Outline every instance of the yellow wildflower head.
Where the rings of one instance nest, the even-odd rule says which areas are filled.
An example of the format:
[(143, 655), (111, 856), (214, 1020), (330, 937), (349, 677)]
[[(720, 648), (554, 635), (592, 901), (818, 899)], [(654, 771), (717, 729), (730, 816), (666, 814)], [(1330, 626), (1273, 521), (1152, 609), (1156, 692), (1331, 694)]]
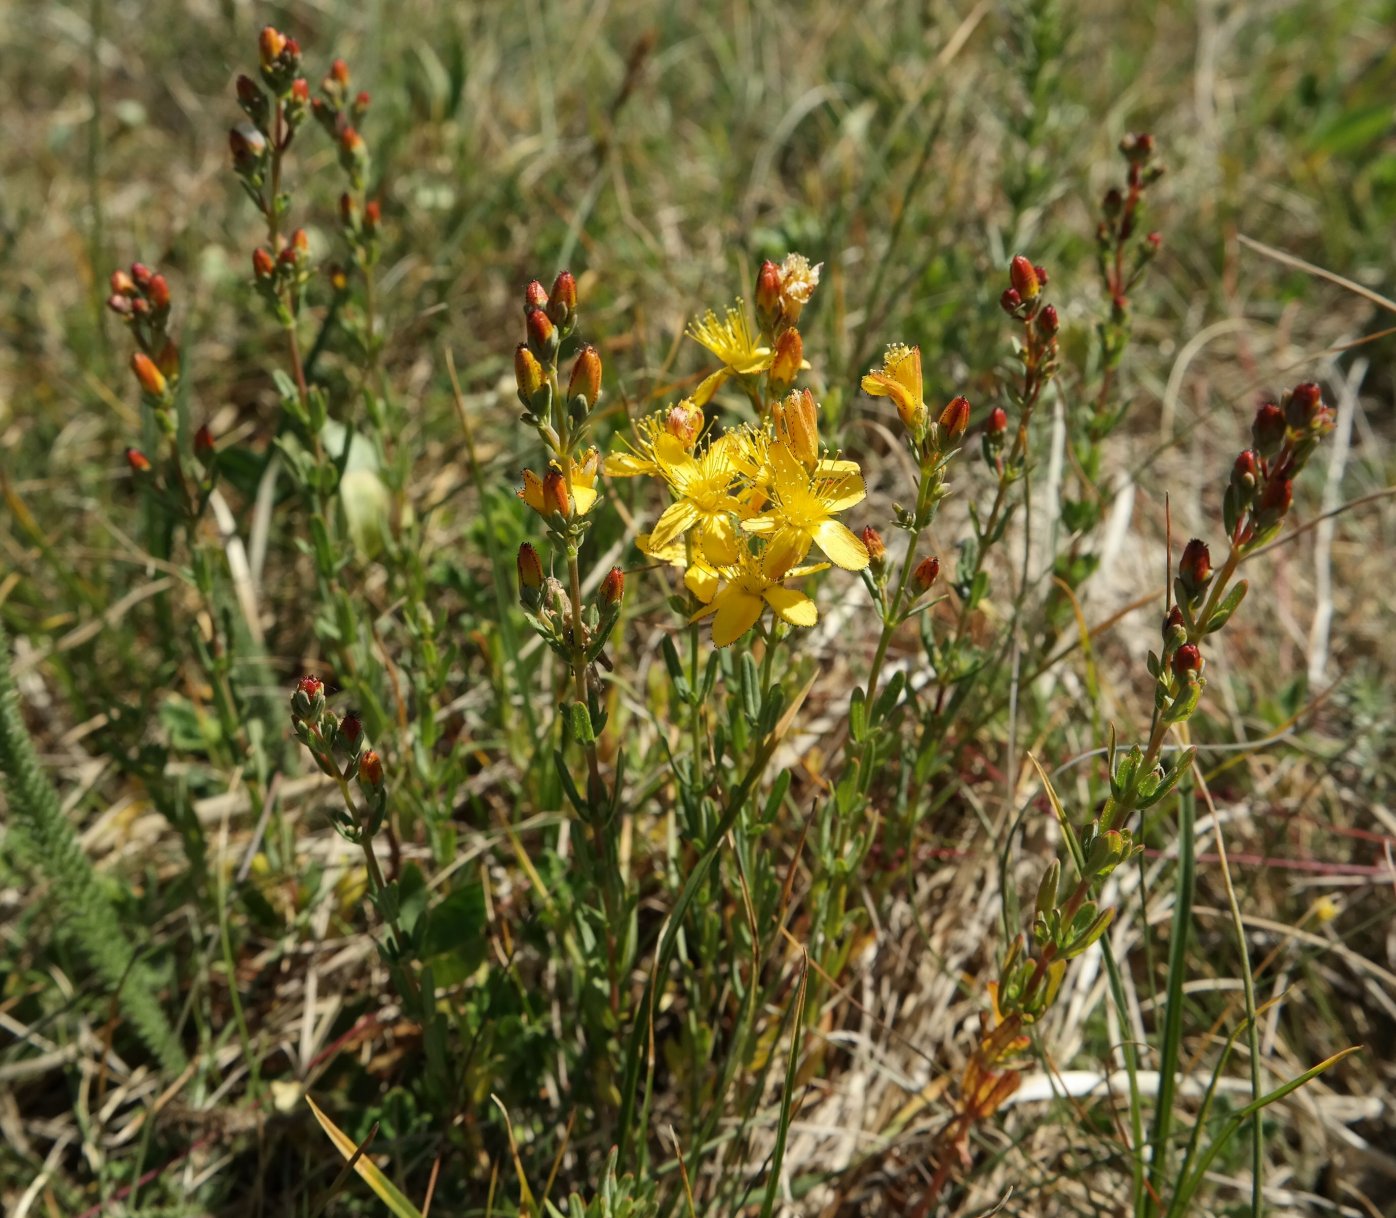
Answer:
[(893, 343), (887, 347), (883, 366), (866, 374), (861, 381), (864, 392), (874, 397), (888, 396), (892, 399), (904, 424), (916, 434), (924, 428), (927, 415), (923, 394), (922, 371), (919, 347)]
[[(818, 618), (816, 606), (808, 596), (796, 590), (784, 587), (781, 581), (786, 573), (774, 578), (766, 574), (758, 560), (743, 548), (735, 563), (722, 567), (723, 583), (703, 609), (692, 616), (691, 622), (713, 615), (712, 641), (719, 647), (730, 645), (752, 628), (768, 607), (782, 620), (794, 626), (807, 627), (815, 625)], [(789, 572), (793, 576), (807, 572)]]
[(752, 331), (743, 306), (739, 303), (725, 309), (722, 319), (709, 309), (700, 321), (691, 324), (688, 330), (689, 335), (713, 354), (723, 366), (705, 379), (693, 396), (693, 403), (700, 407), (706, 404), (720, 385), (730, 375), (752, 375), (768, 369), (774, 356), (771, 349), (760, 344)]
[(862, 541), (833, 516), (865, 499), (865, 488), (861, 475), (854, 470), (827, 471), (807, 468), (785, 444), (778, 443), (771, 446), (769, 463), (772, 475), (772, 508), (741, 523), (745, 532), (766, 539), (761, 563), (766, 574), (777, 578), (803, 560), (814, 544), (835, 564), (847, 570), (859, 571), (869, 566), (869, 552)]

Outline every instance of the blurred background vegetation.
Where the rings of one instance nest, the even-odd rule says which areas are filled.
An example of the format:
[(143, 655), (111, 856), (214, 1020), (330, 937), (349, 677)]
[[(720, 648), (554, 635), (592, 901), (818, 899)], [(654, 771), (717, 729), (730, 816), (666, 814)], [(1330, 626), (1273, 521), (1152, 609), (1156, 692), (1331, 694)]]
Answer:
[[(249, 504), (277, 423), (274, 330), (248, 301), (256, 219), (227, 166), (234, 75), (250, 68), (263, 23), (298, 37), (313, 81), (339, 55), (373, 97), (369, 132), (386, 233), (381, 275), (388, 375), (410, 408), (405, 432), (431, 601), (461, 649), (454, 727), (480, 749), (457, 817), (462, 849), (483, 850), (471, 819), (526, 784), (526, 760), (493, 743), (512, 730), (469, 692), (504, 681), (495, 573), (526, 534), (513, 491), (534, 442), (514, 421), (512, 366), (521, 285), (569, 266), (580, 280), (588, 337), (605, 352), (609, 427), (674, 400), (706, 370), (684, 324), (749, 287), (759, 262), (797, 249), (825, 268), (804, 332), (829, 431), (865, 464), (872, 508), (896, 499), (899, 473), (857, 379), (893, 339), (921, 344), (929, 398), (989, 401), (1008, 353), (997, 298), (1012, 254), (1049, 266), (1067, 354), (1088, 366), (1101, 301), (1093, 237), (1100, 194), (1118, 178), (1121, 135), (1151, 130), (1169, 170), (1150, 200), (1164, 248), (1139, 301), (1122, 389), (1131, 411), (1113, 456), (1136, 494), (1128, 537), (1090, 585), (1087, 615), (1098, 623), (1158, 581), (1167, 492), (1176, 541), (1204, 521), (1257, 401), (1300, 379), (1317, 379), (1353, 421), (1341, 458), (1299, 490), (1301, 517), (1373, 496), (1276, 557), (1224, 663), (1207, 735), (1215, 742), (1292, 732), (1283, 760), (1252, 755), (1217, 779), (1255, 812), (1238, 831), (1238, 882), (1264, 955), (1290, 925), (1315, 938), (1278, 973), (1299, 995), (1269, 1029), (1307, 1064), (1354, 1042), (1368, 1045), (1323, 1085), (1372, 1101), (1345, 1125), (1296, 1106), (1272, 1148), (1291, 1212), (1392, 1213), (1396, 1010), (1389, 858), (1396, 716), (1389, 571), (1396, 512), (1379, 493), (1396, 481), (1391, 238), (1396, 208), (1396, 5), (1387, 0), (963, 1), (730, 0), (681, 6), (642, 0), (249, 4), (235, 0), (38, 0), (9, 6), (0, 47), (0, 618), (13, 639), (29, 727), (124, 915), (185, 954), (217, 956), (220, 930), (235, 939), (245, 1000), (270, 1027), (304, 995), (293, 980), (358, 898), (339, 890), (336, 904), (243, 897), (221, 905), (252, 824), (189, 811), (228, 788), (208, 767), (195, 676), (145, 601), (154, 579), (122, 450), (152, 439), (128, 379), (126, 336), (104, 308), (110, 269), (139, 258), (175, 285), (188, 408), (219, 437), (236, 503)], [(57, 914), (31, 861), (0, 843), (0, 1196), (31, 1213), (313, 1213), (339, 1166), (297, 1105), (249, 1116), (240, 1082), (113, 1132), (100, 1107), (108, 1002), (54, 932)], [(1033, 708), (1033, 749), (1058, 761), (1099, 744), (1106, 721), (1138, 726), (1151, 615)], [(1010, 1213), (1097, 1212), (1109, 1157), (1050, 1136), (1070, 1112), (997, 1143), (983, 1205), (1014, 1183)], [(323, 660), (292, 518), (273, 535), (262, 594), (277, 625), (260, 694), (279, 708), (294, 678)], [(421, 1128), (391, 1027), (333, 1078), (356, 1138), (381, 1119), (385, 1142)], [(830, 1151), (809, 1131), (791, 1151), (812, 1212), (878, 1212), (869, 1197), (916, 1156), (905, 1139), (879, 1168), (841, 1151), (854, 1183), (826, 1187)], [(328, 146), (305, 139), (294, 168), (297, 212), (318, 255), (333, 255), (336, 188)], [(846, 1097), (912, 1065), (848, 1050), (809, 1121), (857, 1126)], [(947, 887), (910, 882), (900, 927), (915, 953), (942, 952)], [(192, 970), (166, 1008), (222, 1028), (228, 978)], [(550, 1051), (541, 1026), (518, 1014), (513, 1105), (540, 1085), (529, 1059)], [(351, 565), (367, 615), (391, 620), (395, 608), (367, 552)], [(474, 485), (444, 352), (458, 366), (486, 478)], [(627, 491), (594, 543), (631, 559), (626, 521), (644, 510)], [(860, 1000), (890, 993), (915, 1012), (916, 967), (867, 978)], [(488, 1167), (468, 1185), (458, 1165), (441, 1210), (482, 1213)], [(1075, 1044), (1090, 1061), (1109, 1055), (1107, 1027), (1076, 1012)], [(420, 1197), (435, 1147), (409, 1142), (396, 1163)], [(364, 1011), (367, 962), (324, 981)], [(892, 1024), (934, 1057), (954, 1031), (915, 1023)], [(248, 863), (295, 887), (295, 845)], [(1199, 919), (1200, 957), (1228, 938), (1222, 921)], [(186, 801), (149, 808), (157, 778)], [(331, 387), (350, 379), (331, 351), (321, 372)], [(1337, 900), (1337, 920), (1313, 922), (1318, 896)], [(350, 1189), (334, 1212), (373, 1204)], [(1349, 1153), (1346, 1182), (1323, 1165)], [(500, 1133), (483, 1094), (478, 1119)], [(959, 839), (932, 825), (936, 850)]]

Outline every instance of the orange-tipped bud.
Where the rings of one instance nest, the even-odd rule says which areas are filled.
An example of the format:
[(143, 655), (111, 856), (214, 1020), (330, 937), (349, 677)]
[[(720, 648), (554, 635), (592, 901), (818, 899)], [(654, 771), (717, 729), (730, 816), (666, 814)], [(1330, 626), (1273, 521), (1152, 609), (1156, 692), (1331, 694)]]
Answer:
[(154, 361), (143, 352), (137, 352), (132, 355), (130, 365), (133, 372), (143, 391), (152, 398), (162, 398), (167, 390), (167, 381)]
[(594, 408), (599, 397), (602, 375), (602, 365), (599, 353), (594, 346), (588, 344), (579, 351), (573, 366), (567, 389), (567, 401), (569, 405), (580, 398), (585, 402), (585, 409), (589, 411)]
[(680, 441), (686, 449), (692, 449), (703, 429), (704, 417), (702, 410), (689, 399), (685, 399), (671, 408), (666, 417), (665, 426), (667, 433)]
[(335, 58), (332, 62), (328, 75), (328, 79), (342, 88), (347, 88), (350, 81), (350, 72), (346, 61), (341, 58)]
[(149, 473), (152, 467), (150, 460), (143, 452), (133, 447), (126, 447), (124, 456), (132, 473), (139, 475)]
[(608, 613), (618, 609), (623, 600), (625, 580), (624, 573), (619, 567), (613, 567), (603, 579), (598, 592), (598, 605), (603, 613)]
[(950, 401), (942, 412), (938, 420), (940, 428), (945, 438), (952, 441), (961, 437), (968, 427), (971, 409), (968, 399), (962, 396), (957, 396)]
[(360, 748), (364, 738), (364, 729), (362, 720), (358, 713), (351, 710), (344, 714), (337, 728), (337, 743), (349, 754), (355, 754)]
[(887, 553), (885, 543), (880, 533), (873, 526), (866, 526), (861, 532), (860, 537), (869, 556), (870, 567), (875, 577), (880, 577), (885, 570)]
[(758, 323), (763, 332), (770, 333), (779, 317), (781, 305), (781, 275), (779, 267), (773, 261), (765, 260), (758, 273), (755, 290), (755, 304)]
[(792, 327), (783, 332), (776, 342), (769, 375), (770, 392), (777, 396), (784, 394), (795, 383), (803, 363), (803, 342), (798, 330)]
[(936, 583), (940, 570), (940, 565), (937, 557), (931, 556), (920, 561), (914, 569), (912, 577), (912, 585), (916, 596), (925, 594)]
[(546, 310), (549, 298), (548, 290), (537, 280), (532, 280), (526, 286), (524, 294), (524, 309), (526, 314), (532, 309), (536, 308)]
[(516, 348), (514, 361), (518, 394), (522, 403), (526, 409), (531, 409), (533, 398), (547, 381), (547, 375), (542, 366), (526, 344), (521, 343)]
[(133, 295), (137, 289), (133, 279), (126, 271), (118, 269), (111, 274), (110, 281), (111, 290), (115, 294), (125, 296)]
[(216, 454), (216, 446), (210, 429), (206, 423), (197, 429), (193, 438), (193, 449), (196, 456), (202, 461), (206, 463)]
[(1010, 262), (1010, 278), (1013, 290), (1017, 292), (1022, 301), (1033, 301), (1040, 293), (1042, 284), (1036, 267), (1025, 256), (1017, 255)]
[(308, 105), (310, 98), (310, 92), (308, 82), (304, 77), (294, 79), (291, 86), (290, 96), (293, 103), (301, 107)]
[(519, 549), (516, 562), (521, 598), (526, 607), (532, 608), (537, 606), (544, 579), (544, 574), (540, 558), (536, 549), (529, 542), (523, 542)]
[(560, 340), (556, 329), (543, 308), (531, 307), (526, 314), (527, 346), (539, 360), (550, 360), (555, 354)]
[(380, 757), (373, 749), (366, 750), (360, 755), (357, 774), (359, 782), (376, 793), (383, 788), (384, 780), (384, 768)]
[(361, 118), (367, 111), (371, 104), (371, 94), (367, 91), (361, 91), (356, 93), (352, 105), (351, 110), (356, 118)]
[(365, 206), (364, 211), (364, 231), (371, 235), (377, 232), (381, 223), (381, 203), (377, 200), (369, 200)]
[(1210, 581), (1213, 571), (1209, 548), (1201, 539), (1193, 538), (1186, 545), (1179, 563), (1178, 572), (1179, 580), (1188, 596), (1195, 598), (1203, 592)]
[(275, 275), (275, 262), (269, 251), (261, 246), (253, 250), (252, 263), (255, 278), (261, 280), (269, 279)]
[(270, 68), (286, 48), (287, 40), (281, 33), (269, 24), (262, 29), (259, 38), (259, 45), (260, 61), (263, 68)]
[(151, 278), (147, 291), (147, 298), (154, 309), (160, 311), (166, 310), (170, 307), (171, 295), (167, 280), (163, 275), (157, 274)]
[(358, 158), (366, 154), (366, 144), (362, 137), (352, 125), (346, 125), (339, 134), (339, 145), (342, 154), (351, 158)]
[(987, 434), (1002, 436), (1006, 433), (1008, 424), (1006, 411), (1001, 407), (995, 407), (988, 419), (986, 425)]
[(325, 698), (323, 682), (314, 674), (303, 676), (298, 682), (291, 698), (291, 709), (293, 717), (300, 720), (316, 721), (324, 709)]
[(548, 295), (546, 310), (548, 316), (555, 326), (567, 329), (575, 318), (577, 306), (577, 287), (575, 279), (570, 271), (564, 270), (558, 274)]
[[(798, 460), (811, 469), (819, 460), (819, 444), (817, 406), (809, 389), (792, 393), (773, 407), (776, 438), (787, 445)], [(785, 333), (793, 334), (793, 330)]]
[(550, 468), (543, 480), (543, 499), (544, 515), (558, 514), (564, 519), (571, 519), (572, 507), (565, 478), (560, 470)]
[(169, 380), (177, 379), (180, 371), (180, 357), (177, 345), (172, 339), (167, 340), (156, 356), (156, 364), (161, 373)]

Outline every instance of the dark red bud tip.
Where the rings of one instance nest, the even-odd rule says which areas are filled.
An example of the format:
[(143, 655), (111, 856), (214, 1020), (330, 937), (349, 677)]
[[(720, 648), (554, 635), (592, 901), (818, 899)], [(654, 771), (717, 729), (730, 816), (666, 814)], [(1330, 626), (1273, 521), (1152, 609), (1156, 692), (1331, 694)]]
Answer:
[(342, 741), (351, 749), (363, 738), (363, 724), (359, 715), (351, 711), (344, 715), (339, 725), (339, 734)]
[(1195, 644), (1185, 643), (1177, 648), (1173, 655), (1172, 666), (1174, 674), (1181, 678), (1185, 678), (1188, 674), (1199, 672), (1202, 666), (1202, 657), (1199, 649)]
[(1145, 239), (1147, 245), (1152, 252), (1156, 252), (1161, 248), (1162, 242), (1162, 235), (1157, 231), (1153, 231), (1148, 233)]
[(923, 594), (933, 586), (938, 578), (940, 568), (939, 559), (933, 556), (921, 560), (913, 571), (912, 583), (917, 595)]
[(1013, 288), (1009, 288), (1002, 293), (999, 300), (1001, 308), (1007, 313), (1011, 315), (1017, 312), (1022, 305), (1023, 299), (1019, 292)]
[(1175, 629), (1181, 629), (1185, 625), (1181, 609), (1175, 603), (1163, 621), (1162, 632), (1164, 640), (1167, 641)]
[(986, 429), (989, 434), (1001, 436), (1006, 432), (1008, 425), (1008, 420), (1006, 412), (1003, 407), (996, 407), (991, 413), (986, 424)]
[(577, 307), (577, 286), (575, 278), (570, 271), (564, 270), (557, 275), (547, 299), (546, 310), (548, 316), (555, 326), (566, 327), (575, 316)]
[(886, 552), (885, 542), (879, 532), (873, 526), (866, 526), (861, 533), (861, 539), (868, 552), (871, 562), (878, 563), (885, 560)]
[(361, 784), (376, 790), (382, 787), (384, 782), (384, 769), (381, 759), (377, 753), (371, 749), (366, 751), (359, 757), (358, 778)]
[(291, 97), (295, 102), (303, 105), (308, 103), (310, 98), (310, 92), (307, 80), (303, 78), (298, 78), (292, 82), (291, 91)]
[(381, 222), (381, 203), (377, 200), (371, 200), (364, 206), (364, 228), (371, 233), (377, 230)]
[(193, 438), (193, 446), (195, 454), (202, 460), (206, 460), (215, 454), (216, 446), (210, 429), (206, 423), (197, 429)]
[(1047, 305), (1041, 312), (1038, 319), (1038, 328), (1043, 337), (1050, 339), (1055, 337), (1059, 331), (1060, 325), (1058, 313), (1055, 306)]
[(1025, 256), (1017, 255), (1010, 261), (1010, 279), (1012, 287), (1024, 301), (1033, 301), (1041, 291), (1041, 279), (1035, 266)]
[(1260, 456), (1268, 459), (1278, 452), (1284, 441), (1286, 432), (1286, 422), (1284, 412), (1275, 403), (1265, 403), (1258, 409), (1252, 428), (1253, 445)]
[(365, 91), (359, 91), (356, 95), (354, 101), (354, 106), (355, 110), (361, 113), (367, 110), (371, 103), (371, 96), (369, 92)]
[(1183, 552), (1179, 565), (1179, 576), (1186, 590), (1192, 595), (1196, 595), (1202, 591), (1210, 580), (1213, 571), (1208, 546), (1200, 539), (1194, 538), (1188, 542)]
[(335, 83), (341, 86), (347, 86), (350, 80), (349, 68), (345, 60), (336, 57), (332, 62), (329, 72), (329, 78)]
[(148, 289), (155, 274), (144, 263), (136, 262), (131, 265), (130, 269), (132, 281), (143, 291)]
[(1317, 384), (1309, 382), (1299, 384), (1292, 389), (1285, 406), (1285, 416), (1289, 425), (1299, 431), (1307, 430), (1317, 422), (1322, 422), (1328, 412), (1323, 400), (1322, 391)]
[(301, 678), (297, 684), (297, 691), (302, 693), (311, 698), (317, 697), (324, 689), (323, 682), (312, 673)]
[(939, 425), (947, 439), (954, 440), (962, 436), (968, 427), (971, 409), (968, 399), (962, 396), (957, 396), (948, 403), (939, 417)]
[(550, 358), (555, 351), (559, 340), (556, 329), (543, 308), (531, 307), (526, 314), (527, 343), (534, 355), (541, 359)]

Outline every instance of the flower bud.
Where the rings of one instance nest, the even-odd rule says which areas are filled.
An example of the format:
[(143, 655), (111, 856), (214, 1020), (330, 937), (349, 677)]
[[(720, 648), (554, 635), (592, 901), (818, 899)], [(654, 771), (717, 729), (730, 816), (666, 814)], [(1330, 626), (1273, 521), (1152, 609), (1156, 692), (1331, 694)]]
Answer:
[(337, 732), (337, 743), (348, 753), (352, 755), (357, 753), (362, 744), (364, 737), (364, 731), (362, 719), (357, 712), (351, 710), (344, 714), (338, 725)]
[(357, 773), (359, 783), (368, 788), (375, 794), (383, 788), (384, 782), (384, 770), (381, 759), (373, 749), (366, 750), (360, 755)]
[(625, 579), (623, 570), (618, 567), (613, 567), (603, 579), (598, 591), (598, 604), (603, 614), (613, 612), (618, 609), (623, 600)]
[(203, 424), (195, 432), (192, 443), (195, 455), (206, 464), (216, 455), (216, 446), (210, 429), (207, 424)]
[(1163, 622), (1162, 631), (1163, 639), (1166, 644), (1172, 639), (1175, 631), (1183, 630), (1185, 626), (1183, 615), (1180, 607), (1175, 604), (1170, 609)]
[(308, 83), (305, 78), (301, 77), (295, 79), (292, 83), (290, 91), (290, 101), (303, 112), (304, 108), (310, 103), (310, 92)]
[(803, 341), (798, 330), (792, 327), (785, 330), (776, 341), (769, 374), (770, 391), (774, 397), (783, 395), (793, 384), (798, 377), (803, 361)]
[(143, 352), (136, 352), (131, 357), (130, 366), (143, 391), (151, 398), (162, 398), (167, 391), (167, 381), (154, 361)]
[(1186, 679), (1188, 675), (1200, 672), (1203, 663), (1201, 654), (1197, 645), (1190, 643), (1184, 643), (1175, 650), (1172, 659), (1172, 669), (1175, 676)]
[(558, 514), (565, 520), (571, 518), (572, 508), (565, 477), (560, 470), (550, 469), (544, 477), (542, 485), (542, 495), (545, 515)]
[(1009, 270), (1012, 287), (1023, 301), (1034, 301), (1041, 292), (1041, 281), (1036, 267), (1025, 256), (1017, 255), (1011, 261)]
[(371, 106), (371, 96), (369, 92), (362, 90), (356, 93), (351, 107), (351, 111), (356, 120), (361, 118)]
[(538, 360), (549, 360), (555, 355), (560, 340), (556, 329), (544, 310), (537, 307), (531, 307), (526, 314), (527, 346)]
[(1255, 513), (1259, 527), (1267, 527), (1279, 520), (1287, 513), (1292, 504), (1293, 492), (1292, 482), (1289, 478), (1275, 477), (1268, 481), (1256, 506)]
[(350, 70), (345, 60), (341, 58), (334, 58), (327, 75), (327, 80), (342, 89), (347, 89), (350, 82)]
[(968, 399), (962, 396), (956, 396), (946, 405), (939, 418), (939, 425), (946, 440), (954, 441), (961, 437), (968, 427), (971, 409)]
[(325, 699), (323, 682), (313, 674), (302, 677), (297, 683), (291, 699), (291, 709), (293, 718), (304, 721), (317, 721), (324, 710)]
[(547, 291), (539, 280), (532, 280), (526, 286), (524, 296), (524, 308), (526, 316), (531, 309), (538, 308), (546, 310), (549, 298)]
[(147, 298), (154, 309), (158, 311), (164, 311), (169, 309), (171, 301), (171, 295), (167, 280), (163, 275), (157, 274), (151, 278), (146, 294)]
[(240, 106), (259, 126), (268, 111), (265, 95), (252, 78), (244, 74), (237, 77), (235, 84), (236, 95)]
[(1286, 423), (1284, 414), (1278, 406), (1272, 403), (1265, 403), (1259, 409), (1253, 422), (1252, 435), (1254, 448), (1262, 458), (1269, 459), (1278, 453), (1284, 442), (1286, 431)]
[(1054, 305), (1046, 305), (1038, 316), (1037, 323), (1038, 331), (1044, 339), (1052, 339), (1058, 334), (1060, 326), (1058, 313)]
[(363, 218), (363, 227), (365, 232), (370, 235), (376, 234), (381, 224), (381, 203), (377, 200), (369, 200), (364, 207)]
[(257, 168), (267, 150), (266, 137), (254, 127), (241, 122), (229, 130), (228, 140), (235, 167), (241, 172), (251, 172)]
[[(819, 444), (817, 406), (809, 389), (792, 393), (773, 407), (776, 439), (788, 446), (798, 461), (812, 469), (819, 460)], [(796, 334), (793, 329), (785, 334)]]
[(521, 601), (527, 609), (536, 609), (541, 599), (541, 592), (544, 576), (540, 558), (535, 548), (527, 541), (520, 546), (517, 557), (517, 568)]
[(886, 566), (886, 548), (884, 540), (878, 531), (873, 526), (867, 526), (860, 532), (860, 537), (869, 556), (869, 564), (874, 577), (879, 577), (884, 573)]
[(576, 316), (577, 302), (577, 288), (575, 279), (570, 271), (564, 270), (558, 274), (548, 295), (546, 307), (547, 316), (554, 325), (564, 330), (569, 329)]
[(525, 408), (531, 410), (534, 397), (547, 380), (546, 372), (525, 343), (521, 343), (516, 348), (514, 362), (518, 395)]
[(180, 369), (180, 359), (178, 347), (174, 340), (168, 339), (155, 357), (156, 365), (162, 374), (169, 380), (177, 379)]
[(275, 274), (275, 262), (269, 251), (261, 246), (253, 250), (252, 261), (254, 276), (259, 280), (266, 280), (272, 278)]
[(686, 450), (692, 449), (703, 429), (704, 417), (702, 410), (689, 399), (684, 399), (670, 409), (666, 417), (665, 428), (668, 434), (679, 440)]
[(1309, 429), (1315, 421), (1321, 419), (1326, 412), (1320, 387), (1313, 383), (1302, 383), (1291, 390), (1286, 400), (1284, 408), (1286, 420), (1289, 426), (1297, 431), (1304, 431)]
[(113, 294), (124, 296), (134, 295), (136, 286), (132, 278), (126, 271), (119, 269), (111, 273), (110, 284)]
[(1008, 423), (1006, 411), (1001, 407), (995, 407), (991, 413), (986, 423), (986, 433), (992, 436), (997, 436), (1001, 439), (1006, 434)]
[(342, 156), (352, 159), (361, 159), (367, 155), (367, 147), (362, 137), (355, 127), (351, 125), (345, 125), (338, 135), (338, 142)]
[(602, 375), (602, 363), (598, 352), (594, 346), (587, 344), (578, 352), (569, 380), (567, 390), (567, 401), (569, 405), (579, 397), (585, 402), (585, 408), (588, 412), (594, 408), (599, 397)]
[(769, 334), (773, 331), (780, 314), (781, 299), (781, 277), (780, 270), (774, 262), (767, 260), (762, 263), (757, 277), (755, 289), (755, 306), (758, 324), (763, 333)]
[(916, 596), (924, 595), (935, 583), (940, 571), (940, 565), (937, 557), (931, 556), (920, 561), (914, 569), (912, 577), (912, 585)]
[(286, 48), (287, 44), (287, 39), (273, 27), (268, 25), (261, 30), (259, 40), (260, 63), (263, 68), (270, 68)]
[(1023, 304), (1023, 298), (1017, 290), (1009, 288), (1002, 293), (999, 300), (1000, 306), (1004, 312), (1010, 315), (1016, 314)]
[(1178, 575), (1184, 589), (1190, 597), (1196, 598), (1203, 592), (1210, 581), (1213, 571), (1209, 550), (1207, 546), (1201, 539), (1193, 538), (1186, 545), (1179, 563)]
[(124, 453), (128, 466), (133, 473), (138, 475), (148, 473), (152, 467), (150, 461), (143, 452), (133, 447), (127, 447)]

